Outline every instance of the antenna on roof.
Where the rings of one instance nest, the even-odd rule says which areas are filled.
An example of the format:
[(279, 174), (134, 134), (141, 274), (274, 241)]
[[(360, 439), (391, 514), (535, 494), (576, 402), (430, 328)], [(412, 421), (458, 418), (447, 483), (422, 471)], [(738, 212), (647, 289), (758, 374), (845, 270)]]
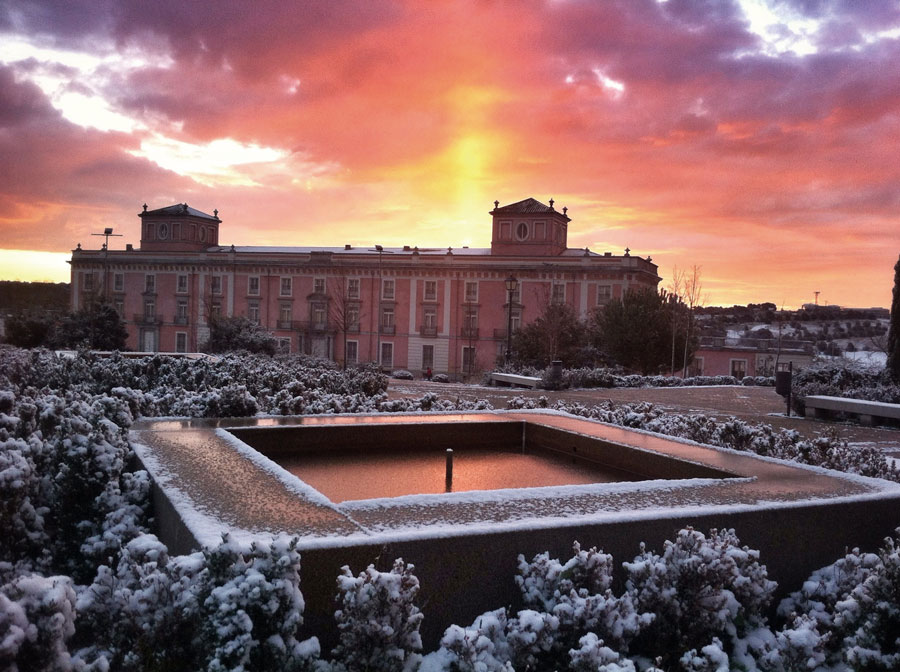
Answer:
[(105, 241), (103, 247), (104, 251), (108, 249), (108, 241), (109, 237), (122, 237), (124, 234), (113, 234), (113, 227), (106, 227), (103, 233), (92, 233), (91, 236), (105, 236)]

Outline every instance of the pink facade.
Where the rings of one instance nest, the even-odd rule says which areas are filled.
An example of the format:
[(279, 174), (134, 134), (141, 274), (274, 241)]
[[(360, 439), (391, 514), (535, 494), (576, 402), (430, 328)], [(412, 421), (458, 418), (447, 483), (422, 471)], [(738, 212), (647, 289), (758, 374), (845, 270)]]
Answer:
[[(142, 231), (140, 248), (125, 251), (74, 249), (71, 263), (72, 309), (98, 296), (111, 302), (126, 321), (131, 349), (145, 351), (196, 351), (208, 337), (210, 316), (245, 316), (268, 328), (279, 340), (283, 348), (352, 363), (379, 362), (387, 369), (407, 369), (418, 375), (428, 368), (460, 377), (492, 368), (505, 351), (510, 309), (514, 329), (535, 319), (550, 301), (567, 302), (582, 316), (632, 287), (655, 286), (660, 281), (655, 263), (637, 256), (604, 254), (565, 247), (569, 216), (531, 198), (492, 210), (492, 244), (490, 249), (352, 247), (259, 247), (218, 245), (220, 219), (180, 204), (140, 213)], [(512, 275), (519, 283), (510, 307), (505, 282)]]
[(801, 341), (783, 341), (780, 345), (776, 340), (766, 339), (742, 338), (729, 339), (728, 338), (703, 338), (689, 369), (689, 375), (703, 375), (707, 376), (730, 375), (740, 380), (745, 376), (773, 376), (776, 370), (788, 370), (790, 363), (795, 368), (807, 366), (813, 361), (813, 343)]

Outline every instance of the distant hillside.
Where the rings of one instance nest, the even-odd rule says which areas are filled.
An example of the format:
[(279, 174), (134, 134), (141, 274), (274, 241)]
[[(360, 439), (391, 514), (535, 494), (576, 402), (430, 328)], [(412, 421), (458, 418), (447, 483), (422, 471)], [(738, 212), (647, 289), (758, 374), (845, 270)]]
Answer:
[(884, 353), (887, 345), (890, 312), (882, 308), (842, 308), (838, 306), (807, 306), (797, 311), (779, 311), (772, 302), (743, 306), (699, 308), (697, 312), (697, 320), (701, 337), (779, 341), (781, 339), (812, 342), (817, 353), (828, 355), (859, 352)]
[(4, 314), (15, 313), (28, 309), (68, 311), (70, 286), (68, 283), (27, 282), (15, 281), (0, 281), (0, 313)]

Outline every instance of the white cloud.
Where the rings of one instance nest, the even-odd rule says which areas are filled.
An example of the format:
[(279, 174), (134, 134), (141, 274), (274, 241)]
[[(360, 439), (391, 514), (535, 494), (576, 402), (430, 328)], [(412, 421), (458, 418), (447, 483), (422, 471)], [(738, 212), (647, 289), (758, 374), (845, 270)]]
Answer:
[(601, 86), (615, 98), (621, 97), (625, 91), (625, 87), (624, 83), (613, 79), (609, 77), (599, 68), (594, 68), (593, 72)]
[[(102, 90), (115, 79), (127, 77), (129, 72), (152, 66), (156, 68), (170, 68), (174, 62), (166, 53), (155, 53), (136, 47), (119, 48), (112, 44), (96, 43), (91, 53), (45, 47), (19, 35), (5, 34), (0, 36), (0, 63), (13, 67), (19, 79), (31, 81), (47, 95), (52, 105), (68, 120), (78, 125), (105, 131), (120, 131), (129, 132), (146, 128), (142, 122), (116, 110), (112, 102), (103, 95)], [(28, 68), (16, 67), (20, 62), (28, 61)]]

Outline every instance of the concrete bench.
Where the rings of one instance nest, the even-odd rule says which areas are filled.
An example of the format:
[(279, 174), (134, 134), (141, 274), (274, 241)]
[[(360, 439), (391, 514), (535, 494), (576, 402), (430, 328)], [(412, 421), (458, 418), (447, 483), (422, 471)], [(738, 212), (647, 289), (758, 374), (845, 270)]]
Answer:
[(513, 387), (526, 387), (534, 389), (540, 385), (541, 381), (541, 377), (536, 377), (496, 372), (492, 372), (490, 375), (491, 384)]
[(808, 396), (805, 400), (805, 416), (809, 418), (826, 419), (834, 413), (842, 413), (847, 415), (856, 416), (861, 424), (871, 426), (877, 421), (881, 422), (890, 421), (896, 422), (900, 421), (900, 404), (896, 404), (829, 396)]

